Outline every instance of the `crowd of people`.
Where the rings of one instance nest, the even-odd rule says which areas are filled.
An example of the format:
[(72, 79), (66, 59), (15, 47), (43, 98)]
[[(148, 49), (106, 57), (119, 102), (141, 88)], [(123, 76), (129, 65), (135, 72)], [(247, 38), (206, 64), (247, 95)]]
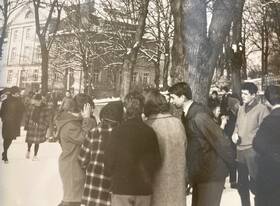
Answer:
[[(278, 128), (280, 117), (280, 87), (271, 85), (266, 88), (265, 92), (266, 104), (259, 102), (257, 86), (253, 83), (246, 83), (242, 84), (241, 98), (230, 93), (228, 87), (222, 87), (220, 92), (214, 90), (209, 98), (208, 106), (193, 101), (191, 89), (187, 83), (181, 82), (175, 84), (168, 89), (168, 94), (163, 95), (158, 89), (152, 89), (146, 90), (142, 93), (134, 92), (127, 94), (123, 101), (110, 102), (101, 109), (98, 122), (93, 115), (94, 107), (93, 101), (88, 95), (78, 94), (73, 97), (68, 92), (56, 112), (52, 111), (45, 97), (38, 93), (32, 96), (27, 106), (20, 100), (20, 90), (16, 87), (10, 88), (7, 98), (3, 101), (0, 112), (2, 123), (3, 146), (2, 161), (8, 162), (7, 152), (12, 140), (19, 136), (22, 115), (25, 123), (27, 148), (26, 158), (30, 158), (30, 150), (34, 143), (34, 160), (38, 160), (39, 143), (45, 142), (48, 136), (57, 139), (61, 147), (61, 154), (58, 161), (60, 175), (63, 187), (63, 197), (59, 206), (186, 206), (186, 195), (190, 193), (192, 197), (192, 206), (219, 206), (226, 179), (229, 174), (231, 187), (238, 189), (242, 206), (250, 206), (250, 190), (255, 196), (255, 206), (275, 206), (280, 204), (280, 132)], [(181, 119), (172, 115), (170, 107), (174, 107), (182, 111)]]

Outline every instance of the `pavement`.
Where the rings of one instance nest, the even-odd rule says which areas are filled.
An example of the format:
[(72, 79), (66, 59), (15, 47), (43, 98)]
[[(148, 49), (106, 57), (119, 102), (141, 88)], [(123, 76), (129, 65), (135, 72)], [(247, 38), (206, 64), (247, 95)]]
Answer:
[[(31, 158), (26, 160), (25, 155), (27, 150), (27, 146), (25, 142), (25, 132), (22, 130), (22, 136), (17, 138), (12, 144), (8, 152), (9, 163), (5, 165), (3, 161), (0, 162), (0, 206), (57, 206), (60, 201), (61, 201), (63, 192), (62, 190), (62, 186), (58, 170), (58, 158), (61, 151), (59, 143), (50, 143), (48, 142), (41, 144), (38, 153), (39, 161), (32, 161), (34, 147), (32, 147)], [(226, 183), (221, 202), (221, 206), (241, 206), (240, 199), (236, 190), (229, 188), (228, 183)], [(191, 206), (191, 197), (190, 194), (187, 198), (187, 205)], [(1, 145), (0, 150), (1, 154), (3, 150), (2, 145), (2, 137), (0, 143)]]

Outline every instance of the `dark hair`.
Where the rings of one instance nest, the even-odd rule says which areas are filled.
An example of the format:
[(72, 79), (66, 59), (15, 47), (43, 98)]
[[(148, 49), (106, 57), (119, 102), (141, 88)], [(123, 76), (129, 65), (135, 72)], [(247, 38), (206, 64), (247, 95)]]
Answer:
[(267, 87), (264, 94), (265, 97), (272, 106), (273, 104), (273, 106), (277, 104), (280, 104), (280, 86), (271, 85)]
[(223, 86), (222, 85), (221, 90), (224, 90), (225, 92), (229, 92), (229, 88), (227, 86)]
[(127, 119), (137, 118), (140, 117), (143, 111), (144, 103), (144, 98), (142, 94), (138, 92), (132, 92), (128, 94), (127, 94), (124, 99), (124, 106), (126, 110), (126, 115)]
[(210, 103), (209, 101), (208, 106), (209, 108), (212, 112), (215, 108), (220, 107), (220, 103), (218, 102), (212, 102)]
[(113, 101), (115, 102), (110, 102), (103, 107), (100, 112), (99, 116), (100, 120), (104, 121), (104, 120), (108, 122), (115, 123), (120, 123), (122, 121), (123, 117), (123, 105), (121, 101)]
[(15, 86), (14, 86), (9, 89), (9, 90), (11, 94), (15, 94), (20, 92), (20, 91), (19, 87)]
[(145, 93), (144, 108), (144, 113), (147, 117), (153, 114), (165, 113), (169, 111), (169, 105), (165, 97), (156, 89), (150, 89)]
[(83, 93), (78, 93), (80, 94), (77, 94), (74, 98), (75, 105), (74, 112), (79, 112), (83, 109), (84, 105), (84, 104), (89, 103), (92, 108), (96, 108), (95, 107), (93, 100), (90, 98), (91, 97)]
[(181, 97), (183, 94), (188, 100), (192, 99), (192, 92), (190, 86), (185, 82), (181, 82), (177, 83), (172, 86), (168, 89), (168, 91), (170, 94), (174, 94), (178, 96), (179, 97)]
[(256, 94), (258, 90), (258, 88), (254, 83), (250, 82), (246, 82), (242, 84), (241, 89), (242, 90), (248, 90), (251, 95), (254, 94)]
[(211, 94), (214, 94), (218, 96), (218, 92), (215, 90), (211, 92), (213, 93)]

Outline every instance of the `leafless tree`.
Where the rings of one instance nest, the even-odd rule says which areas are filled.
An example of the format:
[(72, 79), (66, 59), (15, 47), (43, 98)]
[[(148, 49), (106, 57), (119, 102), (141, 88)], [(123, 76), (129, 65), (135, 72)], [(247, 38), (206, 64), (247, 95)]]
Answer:
[[(41, 66), (41, 70), (42, 74), (41, 78), (42, 94), (46, 94), (48, 90), (48, 76), (49, 56), (49, 52), (51, 48), (53, 41), (55, 38), (58, 27), (60, 22), (61, 14), (64, 2), (59, 2), (59, 0), (51, 0), (48, 2), (40, 0), (32, 0), (34, 8), (35, 16), (36, 33), (40, 43), (41, 51), (41, 60), (42, 58)], [(42, 26), (42, 17), (40, 16), (41, 12), (40, 13), (41, 9), (49, 10), (48, 11), (48, 13), (47, 18), (44, 24)], [(50, 32), (52, 35), (48, 35)]]
[(1, 30), (0, 37), (0, 59), (1, 59), (3, 51), (2, 52), (4, 40), (6, 35), (8, 22), (11, 15), (18, 9), (26, 3), (24, 0), (2, 0), (0, 4), (0, 23), (2, 23), (1, 27), (0, 25)]

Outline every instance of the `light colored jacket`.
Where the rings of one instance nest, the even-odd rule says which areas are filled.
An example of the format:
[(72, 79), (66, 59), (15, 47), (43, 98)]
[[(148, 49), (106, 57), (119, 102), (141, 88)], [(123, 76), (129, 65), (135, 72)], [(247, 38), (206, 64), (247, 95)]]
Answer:
[(157, 206), (186, 206), (186, 173), (187, 175), (186, 166), (186, 160), (185, 156), (186, 150), (186, 136), (184, 127), (180, 120), (170, 114), (158, 114), (156, 115), (151, 115), (146, 122), (146, 124), (152, 127), (157, 135), (162, 162), (162, 165), (155, 177), (155, 180), (153, 188), (152, 204), (150, 205)]
[(82, 119), (81, 117), (77, 117), (67, 112), (63, 112), (57, 119), (56, 122), (58, 130), (58, 135), (60, 139), (61, 144), (62, 152), (59, 158), (59, 170), (62, 182), (63, 188), (63, 202), (80, 202), (82, 197), (83, 192), (83, 188), (85, 180), (85, 172), (81, 168), (78, 161), (78, 157), (80, 150), (81, 145), (89, 131), (93, 128), (96, 124), (95, 120), (90, 118)]

